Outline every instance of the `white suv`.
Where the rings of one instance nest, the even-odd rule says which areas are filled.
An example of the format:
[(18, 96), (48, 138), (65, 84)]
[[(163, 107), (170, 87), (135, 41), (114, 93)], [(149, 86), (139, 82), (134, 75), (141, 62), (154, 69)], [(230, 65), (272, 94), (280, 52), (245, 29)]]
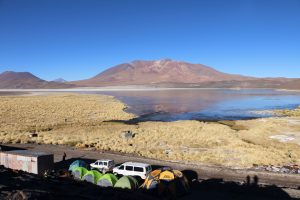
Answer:
[(95, 162), (90, 164), (91, 169), (96, 169), (102, 172), (103, 173), (105, 173), (109, 171), (112, 171), (115, 165), (114, 161), (112, 160), (108, 160), (108, 159), (106, 160), (98, 160)]
[(127, 162), (117, 167), (113, 168), (113, 173), (116, 174), (127, 176), (138, 176), (142, 178), (142, 179), (146, 179), (146, 177), (152, 170), (152, 169), (151, 165), (143, 163), (129, 162)]

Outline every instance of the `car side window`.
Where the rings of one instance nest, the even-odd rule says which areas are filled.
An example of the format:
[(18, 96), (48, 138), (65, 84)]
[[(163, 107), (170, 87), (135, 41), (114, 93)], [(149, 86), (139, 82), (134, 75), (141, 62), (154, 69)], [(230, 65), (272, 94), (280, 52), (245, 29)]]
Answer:
[(98, 165), (98, 161), (94, 163), (96, 164), (94, 165)]
[(131, 171), (133, 171), (133, 166), (126, 166), (126, 170)]
[(134, 171), (139, 172), (144, 172), (144, 168), (140, 167), (134, 167)]
[(124, 170), (124, 165), (122, 165), (118, 168), (121, 170)]
[(99, 165), (103, 165), (103, 162), (99, 162)]
[(107, 166), (108, 165), (107, 162), (104, 162), (104, 165)]

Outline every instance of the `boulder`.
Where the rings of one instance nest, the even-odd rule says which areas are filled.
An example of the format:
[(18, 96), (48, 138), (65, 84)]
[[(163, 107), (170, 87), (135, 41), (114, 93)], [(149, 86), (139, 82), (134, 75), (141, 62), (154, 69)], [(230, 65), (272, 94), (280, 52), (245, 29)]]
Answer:
[(123, 140), (124, 139), (128, 140), (134, 138), (135, 134), (131, 131), (125, 131), (121, 133), (120, 136)]

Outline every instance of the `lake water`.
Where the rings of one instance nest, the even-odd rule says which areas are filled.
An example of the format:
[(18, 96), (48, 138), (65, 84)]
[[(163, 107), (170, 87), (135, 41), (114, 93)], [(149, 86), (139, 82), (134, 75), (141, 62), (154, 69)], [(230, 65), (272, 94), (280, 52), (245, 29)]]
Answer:
[(128, 105), (127, 111), (138, 115), (140, 121), (165, 121), (188, 120), (192, 119), (199, 120), (227, 120), (246, 119), (262, 117), (270, 117), (270, 114), (259, 114), (254, 111), (278, 109), (292, 109), (300, 105), (300, 93), (296, 92), (256, 89), (230, 90), (232, 89), (186, 89), (184, 90), (170, 90), (148, 91), (118, 91), (96, 92), (91, 92), (89, 93), (106, 94), (111, 95), (115, 97)]

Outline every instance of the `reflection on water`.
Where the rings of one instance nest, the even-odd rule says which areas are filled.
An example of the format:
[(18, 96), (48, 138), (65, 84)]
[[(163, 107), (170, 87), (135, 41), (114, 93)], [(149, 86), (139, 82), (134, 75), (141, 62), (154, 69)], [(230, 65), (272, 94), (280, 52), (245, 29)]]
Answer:
[(126, 103), (129, 107), (127, 111), (140, 116), (141, 121), (155, 120), (164, 121), (185, 120), (189, 119), (208, 120), (233, 119), (245, 119), (261, 117), (268, 117), (268, 115), (258, 114), (252, 111), (262, 110), (294, 108), (300, 104), (300, 93), (283, 91), (267, 90), (246, 90), (214, 89), (210, 90), (191, 89), (189, 90), (172, 90), (150, 91), (120, 91), (98, 92), (91, 92), (111, 95)]

